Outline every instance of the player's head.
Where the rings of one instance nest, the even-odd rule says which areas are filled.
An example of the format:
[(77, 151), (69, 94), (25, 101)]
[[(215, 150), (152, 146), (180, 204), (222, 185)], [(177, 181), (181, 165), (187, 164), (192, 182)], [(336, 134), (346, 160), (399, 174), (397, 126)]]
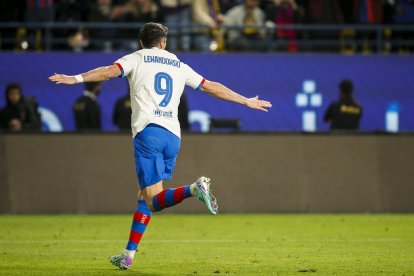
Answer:
[(101, 91), (101, 82), (85, 82), (84, 85), (85, 90), (86, 90), (95, 94), (96, 95), (98, 95)]
[(15, 105), (19, 103), (21, 101), (22, 97), (22, 90), (19, 84), (15, 83), (11, 83), (7, 85), (5, 89), (5, 95), (7, 104)]
[(140, 31), (140, 36), (139, 34), (141, 46), (146, 49), (152, 48), (153, 47), (157, 47), (165, 50), (168, 31), (168, 28), (162, 25), (162, 24), (150, 22), (151, 23), (146, 23), (142, 29)]
[(339, 84), (340, 92), (341, 96), (346, 97), (352, 97), (353, 89), (354, 87), (352, 81), (347, 79), (343, 79)]

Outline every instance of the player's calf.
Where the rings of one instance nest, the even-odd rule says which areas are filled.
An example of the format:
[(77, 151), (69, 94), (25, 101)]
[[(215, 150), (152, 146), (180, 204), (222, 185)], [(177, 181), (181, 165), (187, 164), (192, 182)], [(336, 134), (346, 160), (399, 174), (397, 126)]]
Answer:
[(210, 179), (206, 177), (200, 177), (196, 182), (190, 185), (180, 187), (173, 189), (169, 189), (163, 190), (148, 200), (147, 200), (150, 210), (155, 212), (160, 211), (164, 209), (178, 204), (186, 198), (190, 197), (195, 196), (206, 205), (209, 211), (213, 214), (218, 214), (218, 206), (216, 198), (212, 194), (210, 188)]
[(134, 256), (137, 249), (139, 245), (141, 239), (151, 218), (152, 214), (145, 201), (141, 199), (142, 200), (138, 200), (138, 207), (134, 214), (130, 233), (129, 240), (126, 247), (120, 255), (112, 256), (110, 260), (112, 264), (122, 269), (128, 269), (131, 267)]
[(186, 185), (188, 186), (184, 186), (172, 189), (167, 189), (162, 191), (156, 195), (152, 198), (150, 207), (154, 212), (156, 211), (160, 211), (163, 209), (176, 205), (180, 203), (185, 199), (193, 196), (191, 185)]

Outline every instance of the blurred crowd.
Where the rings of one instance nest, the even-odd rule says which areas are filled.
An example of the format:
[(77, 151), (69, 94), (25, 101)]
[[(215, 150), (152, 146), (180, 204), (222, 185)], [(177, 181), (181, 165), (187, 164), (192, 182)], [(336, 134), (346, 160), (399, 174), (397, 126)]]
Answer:
[[(226, 49), (233, 50), (265, 50), (267, 38), (284, 40), (287, 51), (296, 51), (298, 47), (296, 39), (307, 37), (318, 38), (346, 36), (345, 38), (353, 35), (328, 32), (310, 33), (287, 28), (278, 28), (270, 33), (262, 28), (296, 24), (414, 24), (414, 0), (216, 0), (13, 0), (15, 1), (0, 1), (0, 20), (4, 22), (48, 22), (52, 21), (65, 23), (84, 22), (107, 22), (128, 23), (161, 22), (170, 27), (169, 46), (170, 50), (182, 50), (213, 51)], [(64, 28), (52, 30), (57, 42), (53, 49), (81, 51), (87, 49), (107, 51), (115, 50), (131, 50), (137, 48), (137, 30), (127, 28), (120, 30), (108, 28)], [(16, 48), (42, 49), (43, 45), (41, 30), (26, 30), (21, 28), (17, 30), (7, 29), (0, 30), (3, 36), (15, 36), (18, 42), (24, 41), (28, 42), (1, 47), (5, 49)]]
[[(18, 132), (25, 131), (34, 132), (42, 130), (42, 117), (37, 99), (29, 95), (24, 95), (22, 87), (19, 83), (10, 83), (6, 85), (4, 92), (5, 100), (5, 105), (0, 108), (0, 134), (2, 131), (11, 132)], [(84, 84), (84, 89), (82, 95), (78, 97), (72, 107), (75, 129), (77, 131), (102, 131), (102, 109), (98, 98), (101, 92), (101, 82), (88, 82)], [(128, 92), (118, 98), (114, 105), (112, 115), (112, 124), (122, 131), (130, 131), (131, 127), (131, 107), (130, 92), (128, 88)], [(182, 130), (187, 132), (190, 128), (188, 115), (189, 111), (186, 95), (183, 93), (180, 99), (178, 119)]]
[[(42, 116), (39, 110), (39, 105), (36, 99), (32, 96), (24, 96), (22, 88), (19, 83), (9, 83), (5, 88), (4, 94), (6, 102), (4, 107), (0, 108), (0, 131), (12, 132), (31, 131), (42, 131)], [(359, 124), (363, 114), (363, 108), (353, 97), (354, 86), (351, 80), (346, 79), (339, 82), (339, 99), (330, 104), (324, 115), (324, 121), (330, 124), (330, 129), (334, 131), (354, 131), (359, 130)], [(101, 92), (101, 82), (88, 82), (84, 84), (84, 90), (82, 95), (78, 97), (72, 107), (73, 117), (74, 115), (75, 130), (80, 132), (89, 131), (102, 131), (102, 109), (98, 98)], [(130, 131), (131, 127), (131, 115), (132, 111), (131, 107), (130, 92), (128, 88), (127, 93), (118, 98), (114, 106), (112, 116), (112, 123), (121, 131)], [(189, 119), (189, 108), (187, 98), (185, 92), (181, 96), (178, 108), (178, 118), (182, 132), (191, 130)], [(229, 119), (214, 119), (212, 118), (210, 122), (210, 132), (215, 128), (222, 128), (239, 130), (240, 124), (239, 120)]]

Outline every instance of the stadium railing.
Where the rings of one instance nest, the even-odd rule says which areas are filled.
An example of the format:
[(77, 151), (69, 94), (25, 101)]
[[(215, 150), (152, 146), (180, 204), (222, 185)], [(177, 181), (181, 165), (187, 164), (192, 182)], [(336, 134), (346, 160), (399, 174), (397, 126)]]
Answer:
[[(255, 28), (260, 35), (260, 39), (253, 40), (252, 45), (261, 44), (260, 51), (303, 51), (307, 52), (320, 51), (349, 53), (360, 52), (387, 52), (408, 50), (412, 52), (414, 48), (414, 25), (330, 25), (296, 24), (292, 25), (264, 26), (259, 28)], [(121, 45), (132, 41), (137, 43), (137, 34), (132, 31), (137, 30), (145, 23), (109, 23), (105, 22), (89, 23), (43, 22), (45, 23), (1, 22), (0, 27), (0, 50), (71, 50), (68, 46), (68, 38), (72, 33), (81, 32), (87, 37), (89, 47), (79, 47), (79, 51), (97, 50), (89, 46), (111, 41)], [(246, 26), (221, 26), (215, 30), (210, 30), (204, 26), (192, 24), (193, 25), (169, 25), (170, 35), (178, 36), (200, 34), (209, 34), (214, 43), (222, 41), (223, 45), (219, 45), (211, 49), (222, 51), (228, 49), (228, 44), (225, 35), (226, 31), (242, 31)], [(94, 31), (106, 31), (105, 38), (87, 33)], [(116, 45), (110, 50), (131, 50)], [(292, 43), (296, 44), (293, 48), (288, 46)], [(182, 30), (192, 30), (187, 34)], [(285, 37), (287, 31), (292, 32)], [(112, 36), (108, 36), (108, 32), (112, 32)]]

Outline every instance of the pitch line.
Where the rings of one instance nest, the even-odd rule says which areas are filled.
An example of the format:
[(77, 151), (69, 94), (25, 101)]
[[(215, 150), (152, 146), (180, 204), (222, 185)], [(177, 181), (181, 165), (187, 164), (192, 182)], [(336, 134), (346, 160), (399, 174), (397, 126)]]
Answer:
[[(21, 244), (42, 243), (97, 243), (116, 243), (125, 242), (125, 240), (0, 240), (0, 243), (7, 244)], [(219, 239), (211, 240), (176, 240), (170, 239), (172, 240), (146, 240), (142, 242), (149, 243), (239, 243), (246, 242), (246, 240), (217, 240)], [(258, 241), (253, 241), (256, 242)]]
[[(253, 242), (257, 243), (264, 242), (281, 242), (288, 243), (305, 242), (312, 243), (317, 242), (340, 243), (353, 243), (376, 242), (382, 242), (386, 243), (391, 242), (407, 242), (407, 239), (397, 239), (393, 238), (387, 239), (340, 239), (310, 240), (291, 240), (287, 239), (283, 240), (279, 239), (259, 240), (252, 240), (230, 239), (211, 239), (203, 240), (189, 239), (185, 240), (173, 239), (166, 239), (158, 240), (146, 239), (142, 242), (149, 243), (248, 243)], [(0, 244), (31, 244), (56, 243), (60, 244), (91, 243), (121, 243), (126, 241), (124, 240), (113, 240), (101, 239), (99, 240), (0, 240)]]

